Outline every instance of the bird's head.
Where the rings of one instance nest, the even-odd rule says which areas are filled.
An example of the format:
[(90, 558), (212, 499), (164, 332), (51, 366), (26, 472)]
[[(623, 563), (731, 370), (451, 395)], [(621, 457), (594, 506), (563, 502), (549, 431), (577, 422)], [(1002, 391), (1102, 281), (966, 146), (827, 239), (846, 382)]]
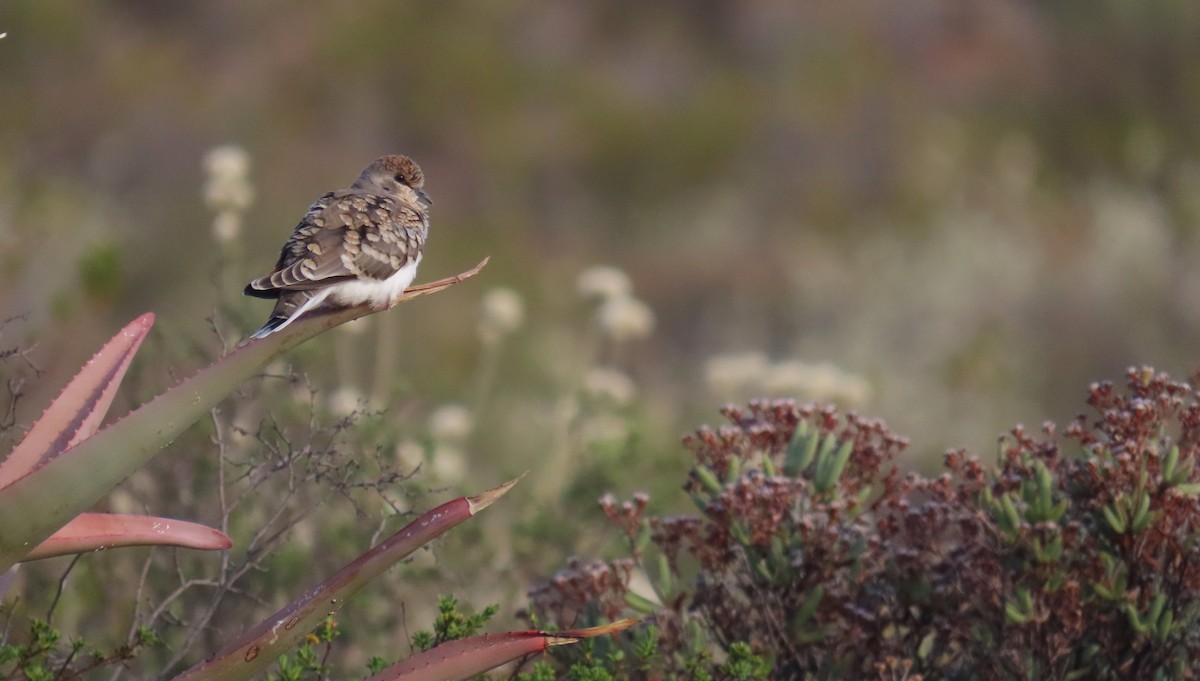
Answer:
[(426, 208), (434, 203), (423, 190), (424, 178), (421, 169), (411, 158), (401, 155), (388, 155), (375, 160), (363, 171), (354, 185), (356, 188), (371, 189), (402, 198)]

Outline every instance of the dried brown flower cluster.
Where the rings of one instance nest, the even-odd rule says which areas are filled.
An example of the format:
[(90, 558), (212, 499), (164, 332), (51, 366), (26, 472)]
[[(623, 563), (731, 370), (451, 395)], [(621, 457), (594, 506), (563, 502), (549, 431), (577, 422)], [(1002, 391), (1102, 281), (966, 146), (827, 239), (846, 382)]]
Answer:
[[(1194, 679), (1200, 664), (1200, 470), (1200, 393), (1190, 384), (1146, 368), (1129, 370), (1124, 391), (1108, 383), (1092, 385), (1087, 403), (1094, 412), (1071, 422), (1061, 433), (1050, 423), (1036, 436), (1018, 427), (1002, 438), (996, 469), (958, 450), (946, 454), (946, 471), (937, 478), (897, 474), (891, 462), (907, 443), (880, 422), (790, 401), (759, 401), (722, 411), (732, 425), (701, 429), (684, 440), (697, 461), (684, 486), (699, 510), (698, 516), (648, 516), (645, 496), (620, 504), (606, 496), (600, 506), (629, 537), (632, 559), (571, 566), (531, 593), (535, 613), (565, 627), (593, 617), (613, 618), (624, 604), (652, 615), (661, 652), (644, 678), (696, 674), (698, 659), (720, 659), (739, 641), (770, 661), (772, 679)], [(633, 593), (629, 585), (644, 572), (654, 593)]]

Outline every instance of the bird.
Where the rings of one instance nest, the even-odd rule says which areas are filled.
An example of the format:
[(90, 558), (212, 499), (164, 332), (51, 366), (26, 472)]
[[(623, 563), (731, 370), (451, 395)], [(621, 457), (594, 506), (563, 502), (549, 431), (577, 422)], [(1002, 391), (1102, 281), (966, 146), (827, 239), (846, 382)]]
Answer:
[(429, 227), (429, 210), (433, 202), (423, 189), (425, 177), (416, 162), (404, 155), (387, 155), (372, 161), (348, 188), (326, 193), (312, 204), (283, 247), (273, 271), (249, 282), (243, 294), (277, 301), (268, 321), (249, 338), (258, 339), (283, 329), (305, 314), (320, 309), (352, 307), (368, 303), (374, 310), (386, 307), (412, 283), (422, 257)]

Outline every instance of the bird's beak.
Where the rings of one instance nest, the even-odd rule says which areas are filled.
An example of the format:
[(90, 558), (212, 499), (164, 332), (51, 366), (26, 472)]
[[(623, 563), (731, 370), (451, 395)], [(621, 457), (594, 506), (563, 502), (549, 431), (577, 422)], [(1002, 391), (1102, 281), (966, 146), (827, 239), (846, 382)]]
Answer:
[(418, 189), (416, 193), (419, 199), (428, 206), (432, 206), (434, 202), (424, 190)]

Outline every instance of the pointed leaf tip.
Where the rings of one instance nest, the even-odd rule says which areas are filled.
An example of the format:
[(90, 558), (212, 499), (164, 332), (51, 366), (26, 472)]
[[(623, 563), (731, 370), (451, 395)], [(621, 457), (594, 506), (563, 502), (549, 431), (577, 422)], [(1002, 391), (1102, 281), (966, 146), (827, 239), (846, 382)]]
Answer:
[(106, 415), (121, 382), (143, 340), (147, 336), (155, 318), (153, 313), (145, 313), (129, 323), (97, 351), (61, 391), (0, 466), (0, 488), (29, 473), (37, 466), (57, 456), (95, 433)]
[(557, 640), (549, 645), (562, 645), (576, 642), (583, 639), (618, 633), (639, 624), (640, 620), (631, 619), (627, 618), (610, 623), (589, 628), (561, 631), (552, 634)]
[(471, 515), (475, 515), (485, 509), (499, 499), (528, 474), (528, 470), (520, 476), (501, 485), (483, 492), (467, 499), (469, 506)]
[(25, 562), (60, 556), (121, 547), (159, 545), (202, 550), (224, 550), (232, 547), (232, 541), (226, 534), (216, 529), (187, 521), (149, 516), (95, 513), (85, 513), (78, 516), (35, 548), (21, 560)]
[(456, 275), (433, 282), (411, 286), (389, 303), (389, 308), (407, 300), (424, 295), (437, 292), (459, 283), (478, 274), (488, 263), (491, 256), (487, 256), (473, 267)]
[(135, 319), (125, 330), (128, 331), (130, 326), (131, 327), (137, 324), (140, 329), (147, 330), (151, 328), (156, 318), (155, 312), (146, 312)]
[(446, 642), (432, 649), (418, 653), (370, 677), (366, 681), (453, 681), (459, 679), (470, 679), (483, 672), (514, 660), (543, 652), (548, 647), (576, 643), (583, 639), (615, 633), (633, 626), (637, 621), (628, 619), (601, 626), (562, 632), (518, 631), (480, 635)]

